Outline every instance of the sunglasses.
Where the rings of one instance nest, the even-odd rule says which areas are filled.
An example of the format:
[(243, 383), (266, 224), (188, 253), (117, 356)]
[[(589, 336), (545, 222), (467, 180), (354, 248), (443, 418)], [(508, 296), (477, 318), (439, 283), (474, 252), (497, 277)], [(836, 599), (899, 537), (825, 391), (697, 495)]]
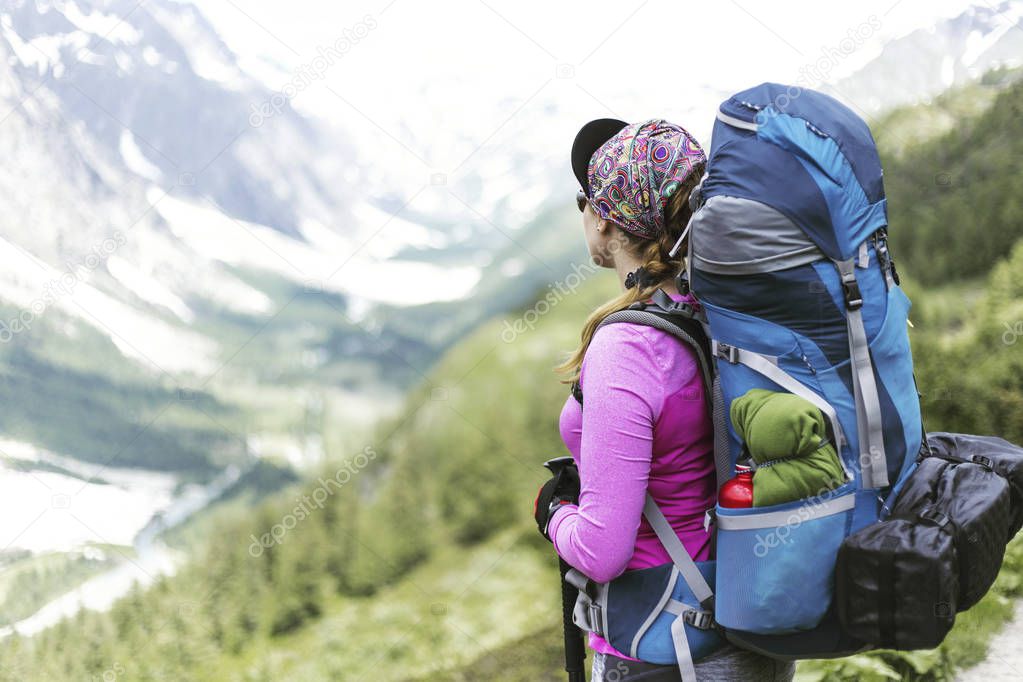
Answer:
[(576, 195), (576, 200), (577, 206), (580, 212), (584, 212), (587, 204), (589, 203), (589, 199), (583, 190), (579, 189)]

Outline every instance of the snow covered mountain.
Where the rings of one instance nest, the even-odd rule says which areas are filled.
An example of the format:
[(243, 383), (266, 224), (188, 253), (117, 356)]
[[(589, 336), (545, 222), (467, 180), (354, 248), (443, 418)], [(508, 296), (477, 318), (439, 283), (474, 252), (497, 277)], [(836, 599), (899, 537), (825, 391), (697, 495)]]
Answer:
[(348, 158), (343, 141), (333, 137), (325, 149), (316, 129), (301, 118), (283, 111), (280, 123), (254, 130), (249, 121), (249, 108), (267, 95), (238, 71), (228, 50), (193, 6), (162, 2), (148, 3), (122, 16), (132, 6), (113, 0), (92, 2), (24, 2), (5, 15), (3, 37), (12, 58), (6, 60), (16, 79), (27, 89), (44, 88), (35, 99), (47, 98), (66, 125), (79, 127), (97, 145), (118, 155), (129, 172), (163, 187), (179, 185), (183, 196), (192, 199), (210, 198), (235, 218), (267, 224), (287, 234), (298, 235), (303, 219), (339, 223), (347, 217), (341, 207), (348, 198), (340, 182), (327, 186), (329, 179), (339, 177)]
[(823, 89), (837, 97), (855, 104), (863, 111), (875, 113), (900, 105), (925, 101), (951, 87), (975, 80), (991, 69), (1002, 66), (1013, 67), (1023, 65), (1023, 0), (998, 0), (974, 4), (957, 16), (939, 21), (927, 28), (921, 28), (885, 44), (878, 56), (853, 74)]
[[(138, 5), (117, 0), (7, 1), (0, 22), (0, 147), (6, 159), (0, 171), (0, 201), (2, 206), (0, 300), (40, 314), (56, 309), (107, 334), (126, 356), (166, 371), (207, 372), (216, 366), (221, 344), (197, 331), (202, 317), (227, 314), (266, 318), (278, 307), (259, 279), (287, 281), (354, 300), (412, 303), (461, 296), (477, 279), (474, 267), (437, 268), (392, 258), (399, 249), (414, 245), (429, 249), (439, 238), (431, 229), (391, 216), (386, 203), (357, 191), (364, 170), (343, 135), (297, 114), (285, 104), (271, 118), (254, 120), (251, 112), (274, 94), (239, 71), (232, 55), (194, 6), (161, 0)], [(370, 273), (383, 274), (385, 283), (416, 275), (435, 285), (411, 291), (373, 284)]]

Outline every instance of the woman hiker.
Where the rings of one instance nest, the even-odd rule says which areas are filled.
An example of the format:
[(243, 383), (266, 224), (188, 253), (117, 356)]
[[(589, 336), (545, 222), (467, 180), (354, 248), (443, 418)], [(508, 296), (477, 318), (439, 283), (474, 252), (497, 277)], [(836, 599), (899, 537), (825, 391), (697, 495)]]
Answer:
[[(692, 558), (697, 562), (712, 559), (710, 535), (704, 528), (704, 513), (716, 504), (716, 487), (711, 416), (704, 398), (704, 388), (694, 351), (669, 333), (644, 324), (618, 323), (596, 328), (606, 316), (652, 296), (659, 288), (675, 301), (697, 302), (691, 295), (679, 292), (675, 278), (684, 267), (685, 241), (675, 257), (668, 255), (683, 233), (690, 216), (689, 195), (700, 179), (707, 159), (701, 147), (682, 127), (660, 119), (631, 124), (612, 119), (599, 119), (584, 125), (572, 148), (572, 167), (581, 187), (577, 197), (586, 244), (594, 264), (614, 271), (622, 292), (595, 310), (585, 322), (579, 346), (559, 369), (574, 387), (560, 415), (560, 433), (580, 472), (579, 504), (559, 503), (557, 491), (546, 485), (538, 496), (536, 518), (541, 531), (553, 544), (560, 557), (595, 582), (608, 582), (626, 571), (671, 563), (671, 559), (642, 514), (648, 491)], [(694, 665), (700, 680), (756, 682), (792, 679), (795, 666), (727, 645)], [(664, 682), (681, 679), (678, 666), (646, 663), (617, 650), (601, 637), (590, 632), (589, 644), (593, 652), (592, 682)], [(584, 410), (577, 396), (584, 396)]]

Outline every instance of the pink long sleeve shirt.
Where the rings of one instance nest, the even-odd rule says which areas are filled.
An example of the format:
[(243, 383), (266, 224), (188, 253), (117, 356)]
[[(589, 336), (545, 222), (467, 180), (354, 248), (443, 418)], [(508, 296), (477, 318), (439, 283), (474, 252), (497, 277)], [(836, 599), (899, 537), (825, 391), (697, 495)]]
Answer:
[[(669, 563), (671, 559), (642, 515), (646, 491), (650, 492), (694, 560), (710, 559), (710, 536), (703, 528), (704, 513), (715, 505), (716, 491), (712, 428), (698, 363), (692, 350), (670, 334), (648, 326), (619, 322), (597, 330), (585, 355), (580, 378), (585, 410), (570, 396), (565, 402), (559, 423), (562, 439), (579, 467), (581, 482), (580, 505), (566, 505), (556, 512), (548, 530), (559, 556), (595, 581), (606, 582), (626, 571)], [(593, 650), (629, 658), (592, 633), (589, 640)], [(693, 300), (675, 295), (674, 300)]]

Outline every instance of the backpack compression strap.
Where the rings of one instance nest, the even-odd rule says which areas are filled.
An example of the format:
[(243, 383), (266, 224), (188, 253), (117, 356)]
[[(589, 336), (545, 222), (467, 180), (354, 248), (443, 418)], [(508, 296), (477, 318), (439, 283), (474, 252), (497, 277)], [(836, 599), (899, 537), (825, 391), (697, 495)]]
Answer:
[[(856, 260), (850, 259), (843, 261), (835, 261), (841, 278), (846, 308), (846, 315), (857, 421), (858, 440), (860, 452), (859, 462), (865, 488), (885, 488), (889, 483), (880, 402), (861, 311), (863, 301), (855, 274)], [(867, 254), (864, 247), (862, 253)]]

